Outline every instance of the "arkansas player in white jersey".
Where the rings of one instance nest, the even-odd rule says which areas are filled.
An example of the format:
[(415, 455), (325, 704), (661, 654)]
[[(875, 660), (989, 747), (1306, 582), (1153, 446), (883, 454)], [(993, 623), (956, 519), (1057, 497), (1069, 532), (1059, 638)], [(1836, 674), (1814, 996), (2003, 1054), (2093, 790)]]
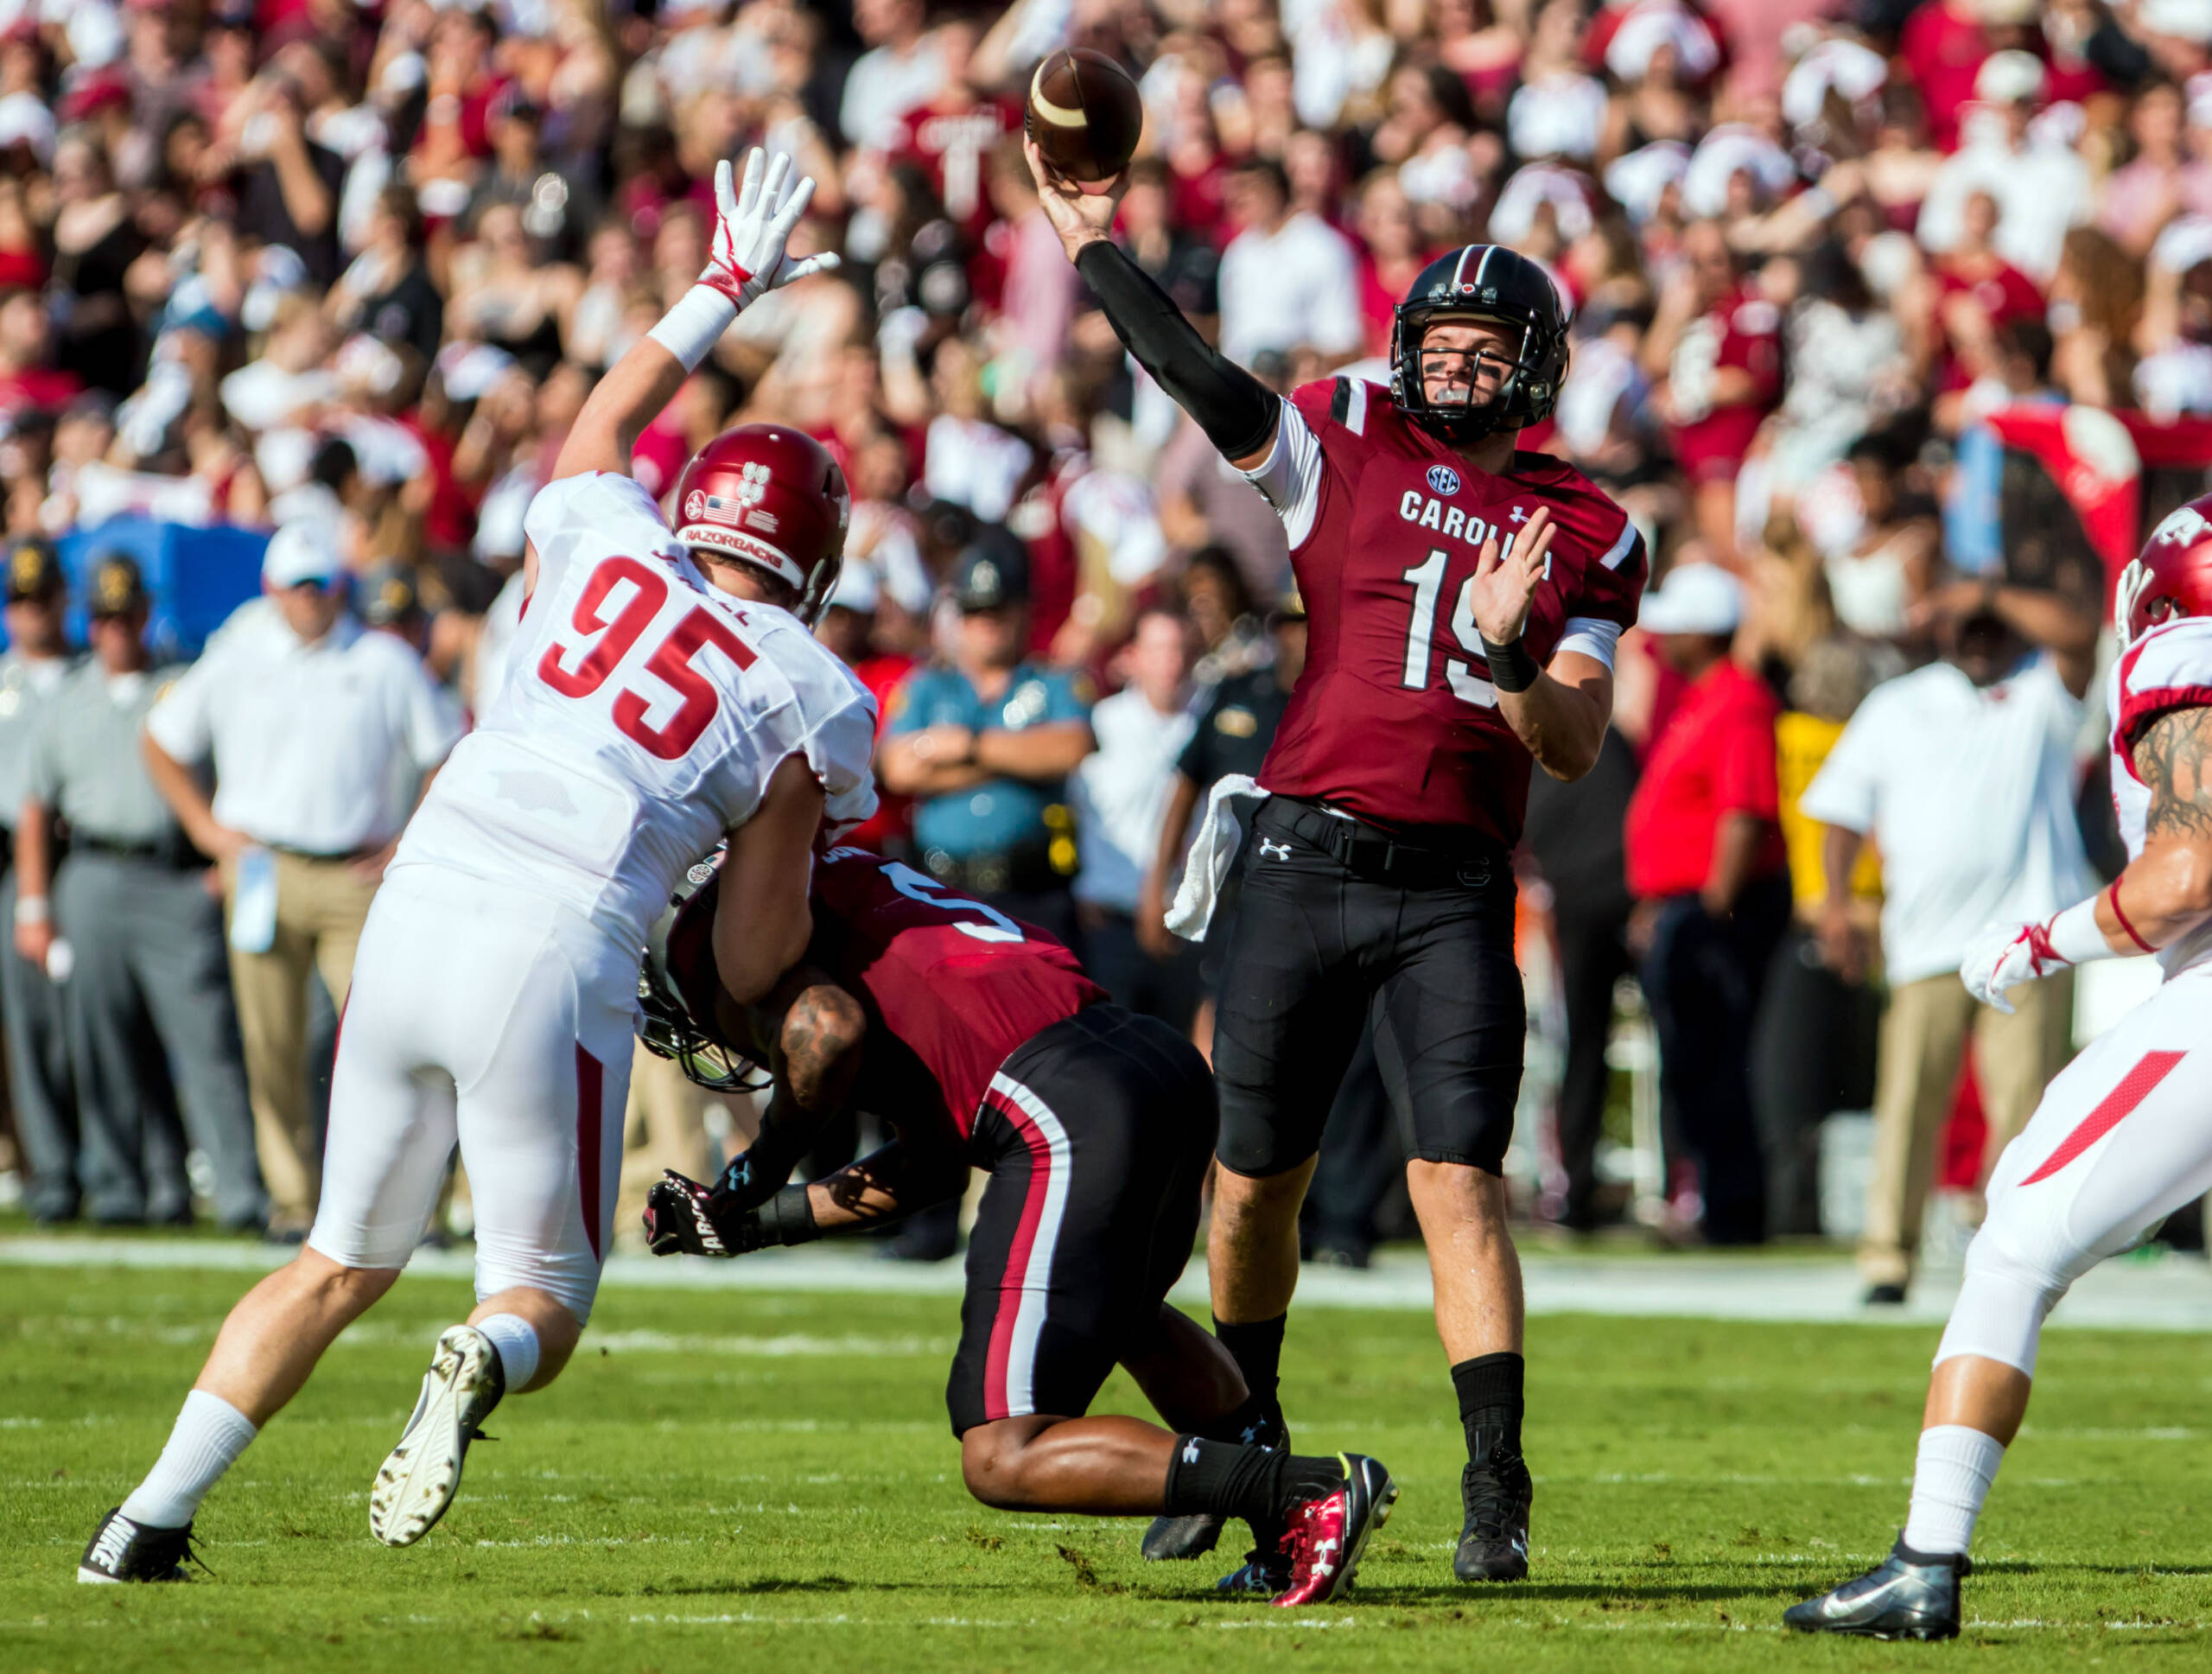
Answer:
[(1945, 1639), (1959, 1632), (1959, 1586), (1974, 1523), (2003, 1455), (2024, 1416), (2044, 1319), (2075, 1279), (2106, 1258), (2131, 1248), (2212, 1183), (2212, 495), (2167, 517), (2120, 581), (2115, 608), (2122, 652), (2110, 675), (2111, 781), (2130, 862), (2112, 886), (2045, 922), (1994, 927), (1963, 961), (1961, 977), (1977, 997), (2008, 1011), (2005, 990), (2072, 964), (2155, 952), (2165, 981), (2053, 1080), (2031, 1120), (2000, 1155), (1989, 1184), (1987, 1216), (1967, 1252), (1965, 1281), (1938, 1351), (1925, 1414), (1908, 1521), (1891, 1556), (1871, 1573), (1785, 1614), (1791, 1627), (1887, 1638)]
[(741, 998), (760, 999), (803, 952), (812, 927), (807, 896), (814, 842), (872, 814), (873, 698), (805, 625), (835, 583), (849, 503), (842, 473), (817, 442), (778, 426), (744, 426), (715, 440), (685, 468), (674, 531), (627, 473), (635, 441), (748, 302), (835, 257), (793, 264), (783, 249), (813, 189), (753, 152), (741, 197), (721, 165), (714, 257), (698, 285), (595, 386), (526, 518), (528, 599), (504, 690), (430, 788), (405, 833), (365, 927), (337, 1058), (320, 1213), (299, 1259), (257, 1286), (230, 1314), (154, 1472), (96, 1531), (78, 1574), (92, 1582), (178, 1579), (197, 1505), (267, 1420), (298, 1391), (332, 1340), (391, 1286), (428, 1226), (456, 1139), (471, 1181), (476, 1219), (476, 1311), (441, 1335), (416, 1410), (370, 1492), (372, 1532), (391, 1545), (418, 1540), (451, 1504), (469, 1440), (502, 1394), (544, 1387), (567, 1361), (589, 1314), (612, 1223), (643, 945), (686, 870), (728, 839), (713, 945), (721, 982)]

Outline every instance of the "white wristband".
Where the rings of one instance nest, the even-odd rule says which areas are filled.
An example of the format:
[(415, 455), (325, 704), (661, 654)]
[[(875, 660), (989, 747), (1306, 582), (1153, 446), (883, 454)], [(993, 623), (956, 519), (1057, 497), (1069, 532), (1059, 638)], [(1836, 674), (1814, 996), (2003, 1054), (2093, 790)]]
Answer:
[(13, 907), (14, 920), (18, 925), (42, 924), (48, 921), (51, 916), (48, 901), (45, 896), (19, 896)]
[(703, 283), (696, 283), (647, 334), (677, 358), (688, 372), (696, 371), (734, 321), (738, 311), (736, 304), (723, 292)]
[(2095, 915), (2096, 897), (2092, 897), (2059, 913), (2049, 922), (2048, 933), (2052, 952), (2072, 965), (2119, 957), (2097, 924)]

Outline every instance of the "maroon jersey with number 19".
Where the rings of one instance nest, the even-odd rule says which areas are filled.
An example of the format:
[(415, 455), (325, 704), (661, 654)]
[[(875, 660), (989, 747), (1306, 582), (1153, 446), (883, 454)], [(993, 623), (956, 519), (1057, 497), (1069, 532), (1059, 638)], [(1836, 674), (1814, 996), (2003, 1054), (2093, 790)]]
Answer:
[(1532, 759), (1498, 711), (1472, 614), (1471, 583), (1484, 539), (1510, 543), (1541, 506), (1558, 526), (1523, 638), (1540, 665), (1563, 646), (1609, 656), (1617, 631), (1634, 624), (1648, 568), (1642, 538), (1622, 509), (1570, 465), (1548, 455), (1516, 452), (1506, 474), (1486, 474), (1401, 413), (1382, 386), (1339, 377), (1300, 387), (1285, 404), (1283, 425), (1302, 423), (1308, 436), (1286, 437), (1304, 457), (1301, 508), (1283, 507), (1294, 538), (1290, 558), (1310, 617), (1308, 659), (1260, 777), (1268, 791), (1327, 802), (1386, 828), (1442, 843), (1468, 830), (1510, 847), (1520, 837)]

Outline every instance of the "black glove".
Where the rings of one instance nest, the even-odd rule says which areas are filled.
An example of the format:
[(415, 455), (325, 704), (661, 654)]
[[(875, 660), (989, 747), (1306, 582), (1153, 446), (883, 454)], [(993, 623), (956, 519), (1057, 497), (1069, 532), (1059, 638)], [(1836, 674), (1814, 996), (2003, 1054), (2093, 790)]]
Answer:
[(648, 1191), (643, 1223), (649, 1246), (655, 1256), (685, 1254), (727, 1259), (771, 1245), (804, 1243), (819, 1236), (804, 1186), (783, 1187), (764, 1205), (741, 1208), (712, 1188), (671, 1170)]
[(763, 1130), (751, 1148), (730, 1160), (714, 1184), (718, 1206), (748, 1210), (771, 1200), (786, 1183), (798, 1159), (786, 1145), (778, 1143), (770, 1131)]

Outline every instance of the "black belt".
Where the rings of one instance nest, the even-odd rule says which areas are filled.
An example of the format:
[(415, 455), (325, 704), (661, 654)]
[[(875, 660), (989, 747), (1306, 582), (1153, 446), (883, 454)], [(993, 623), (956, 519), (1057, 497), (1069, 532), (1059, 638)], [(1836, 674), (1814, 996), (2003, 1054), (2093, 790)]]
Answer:
[(73, 831), (69, 844), (73, 850), (117, 858), (153, 862), (178, 870), (202, 863), (181, 835), (141, 843), (124, 842), (87, 834), (79, 829)]
[(1333, 857), (1348, 870), (1366, 880), (1407, 888), (1457, 887), (1478, 890), (1511, 883), (1510, 855), (1501, 846), (1473, 839), (1462, 850), (1446, 850), (1408, 843), (1356, 818), (1331, 811), (1324, 805), (1276, 794), (1264, 803), (1254, 818), (1255, 830), (1292, 836)]

